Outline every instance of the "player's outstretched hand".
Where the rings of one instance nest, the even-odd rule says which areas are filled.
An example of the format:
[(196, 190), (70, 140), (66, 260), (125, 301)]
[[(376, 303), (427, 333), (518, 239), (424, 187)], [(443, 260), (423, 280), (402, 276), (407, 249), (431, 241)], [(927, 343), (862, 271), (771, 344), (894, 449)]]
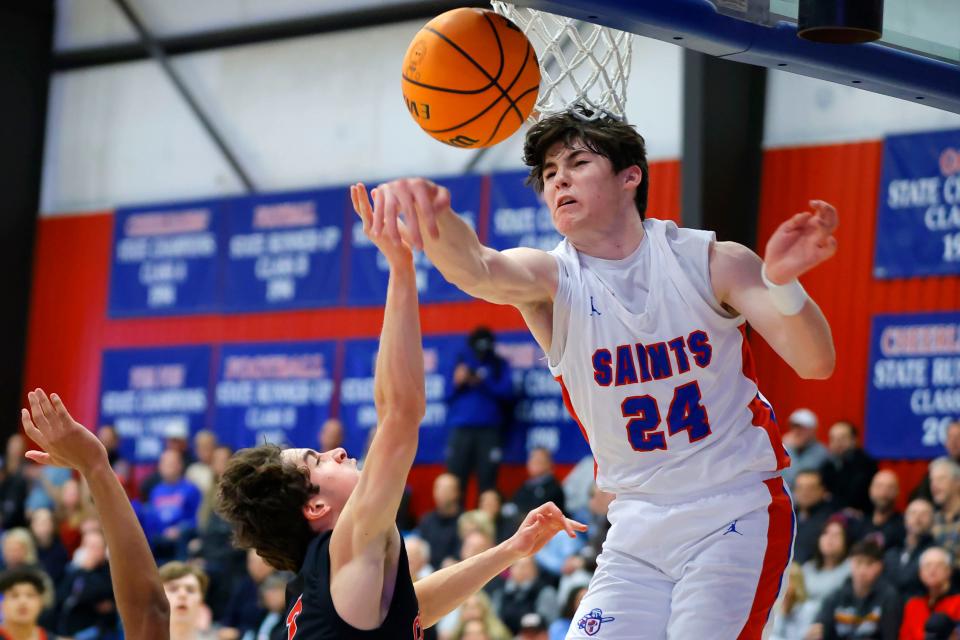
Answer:
[(514, 535), (507, 541), (513, 551), (520, 557), (529, 556), (537, 552), (560, 531), (566, 531), (568, 536), (575, 537), (577, 532), (585, 532), (588, 527), (584, 524), (565, 517), (561, 510), (552, 502), (548, 502), (529, 512)]
[(798, 213), (780, 225), (767, 243), (764, 259), (767, 278), (773, 283), (779, 285), (789, 282), (833, 256), (837, 248), (837, 241), (833, 234), (839, 223), (837, 211), (832, 205), (820, 200), (813, 200), (809, 202), (813, 212)]
[(374, 208), (373, 213), (372, 230), (375, 235), (385, 234), (391, 237), (401, 234), (401, 221), (405, 221), (411, 246), (419, 251), (423, 249), (422, 228), (434, 239), (439, 239), (438, 215), (450, 208), (450, 191), (424, 178), (410, 178), (397, 180), (379, 185), (373, 192)]
[(21, 419), (26, 435), (43, 449), (40, 451), (32, 450), (26, 452), (25, 456), (37, 463), (73, 468), (85, 475), (99, 465), (107, 463), (107, 453), (104, 446), (94, 434), (71, 417), (57, 393), (49, 396), (40, 388), (27, 394), (31, 410), (21, 409)]
[(391, 265), (409, 264), (412, 260), (412, 253), (410, 248), (411, 240), (410, 234), (402, 221), (395, 220), (395, 225), (390, 228), (389, 232), (382, 228), (376, 233), (373, 227), (374, 212), (370, 205), (370, 199), (365, 186), (361, 182), (350, 187), (351, 197), (354, 209), (362, 221), (364, 233), (383, 254)]

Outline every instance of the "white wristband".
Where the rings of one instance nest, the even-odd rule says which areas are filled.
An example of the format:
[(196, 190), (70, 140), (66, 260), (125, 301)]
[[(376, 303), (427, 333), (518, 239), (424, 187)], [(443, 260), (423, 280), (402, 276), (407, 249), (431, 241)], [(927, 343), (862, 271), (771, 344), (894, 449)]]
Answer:
[(761, 270), (761, 276), (764, 284), (770, 293), (774, 305), (781, 314), (788, 316), (795, 315), (799, 313), (808, 299), (808, 295), (798, 280), (796, 279), (782, 285), (777, 285), (771, 282), (767, 277), (765, 263)]

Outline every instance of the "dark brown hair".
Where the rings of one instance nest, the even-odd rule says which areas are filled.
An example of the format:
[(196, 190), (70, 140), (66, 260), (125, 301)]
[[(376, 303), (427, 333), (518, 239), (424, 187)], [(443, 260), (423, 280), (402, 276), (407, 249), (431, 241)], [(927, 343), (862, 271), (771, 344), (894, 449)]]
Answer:
[(546, 117), (531, 128), (526, 135), (523, 153), (523, 162), (531, 168), (526, 183), (539, 194), (544, 191), (543, 168), (547, 151), (558, 142), (562, 142), (568, 149), (578, 142), (587, 149), (610, 160), (615, 174), (633, 165), (639, 166), (643, 175), (635, 196), (635, 201), (640, 218), (644, 220), (647, 207), (649, 184), (648, 166), (644, 139), (633, 126), (612, 117), (604, 117), (591, 121), (586, 120), (581, 116), (589, 116), (592, 112), (584, 106), (575, 106), (567, 111)]
[(230, 461), (220, 481), (216, 511), (234, 527), (234, 540), (237, 547), (254, 549), (271, 566), (279, 570), (300, 571), (308, 545), (315, 536), (302, 512), (302, 508), (320, 489), (310, 483), (308, 473), (281, 458), (281, 450), (277, 445), (266, 444), (238, 451)]
[(29, 584), (33, 586), (39, 595), (44, 595), (48, 589), (44, 579), (44, 575), (39, 570), (21, 567), (4, 571), (0, 575), (0, 594), (4, 593), (16, 586), (23, 584)]
[(843, 515), (835, 514), (826, 521), (820, 531), (812, 558), (817, 569), (823, 569), (826, 560), (819, 546), (819, 537), (823, 535), (830, 526), (834, 524), (838, 525), (843, 535), (843, 550), (840, 559), (840, 563), (849, 556), (849, 548), (850, 543), (849, 532), (847, 528), (847, 521)]
[(197, 577), (201, 595), (205, 596), (209, 583), (209, 577), (204, 571), (192, 565), (178, 561), (173, 561), (162, 565), (159, 569), (159, 575), (161, 583), (165, 584), (190, 575)]
[(874, 561), (883, 562), (884, 554), (882, 547), (878, 544), (876, 540), (872, 538), (868, 538), (860, 541), (851, 546), (848, 556), (852, 558), (858, 556), (867, 558)]

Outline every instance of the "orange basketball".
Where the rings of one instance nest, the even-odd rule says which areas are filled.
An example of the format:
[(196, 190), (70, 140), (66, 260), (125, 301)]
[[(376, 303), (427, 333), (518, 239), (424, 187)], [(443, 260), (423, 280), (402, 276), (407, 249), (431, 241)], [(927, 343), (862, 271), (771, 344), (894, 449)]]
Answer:
[(402, 90), (408, 110), (419, 126), (433, 137), (449, 145), (464, 148), (479, 148), (495, 145), (510, 136), (523, 124), (536, 103), (541, 76), (536, 54), (528, 39), (512, 22), (490, 10), (474, 8), (460, 8), (446, 12), (428, 22), (415, 36), (406, 53), (403, 64)]

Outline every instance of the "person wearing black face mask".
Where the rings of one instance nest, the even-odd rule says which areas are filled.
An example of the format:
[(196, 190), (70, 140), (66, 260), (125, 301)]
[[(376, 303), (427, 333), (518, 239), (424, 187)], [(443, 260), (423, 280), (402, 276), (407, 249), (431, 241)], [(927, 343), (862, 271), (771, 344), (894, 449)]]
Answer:
[(478, 327), (467, 337), (468, 348), (461, 353), (453, 373), (448, 400), (447, 425), (450, 430), (447, 445), (447, 466), (450, 472), (457, 476), (465, 489), (473, 471), (477, 474), (478, 492), (495, 488), (501, 455), (500, 432), (506, 422), (513, 397), (512, 377), (508, 363), (495, 352), (495, 337), (487, 327)]

